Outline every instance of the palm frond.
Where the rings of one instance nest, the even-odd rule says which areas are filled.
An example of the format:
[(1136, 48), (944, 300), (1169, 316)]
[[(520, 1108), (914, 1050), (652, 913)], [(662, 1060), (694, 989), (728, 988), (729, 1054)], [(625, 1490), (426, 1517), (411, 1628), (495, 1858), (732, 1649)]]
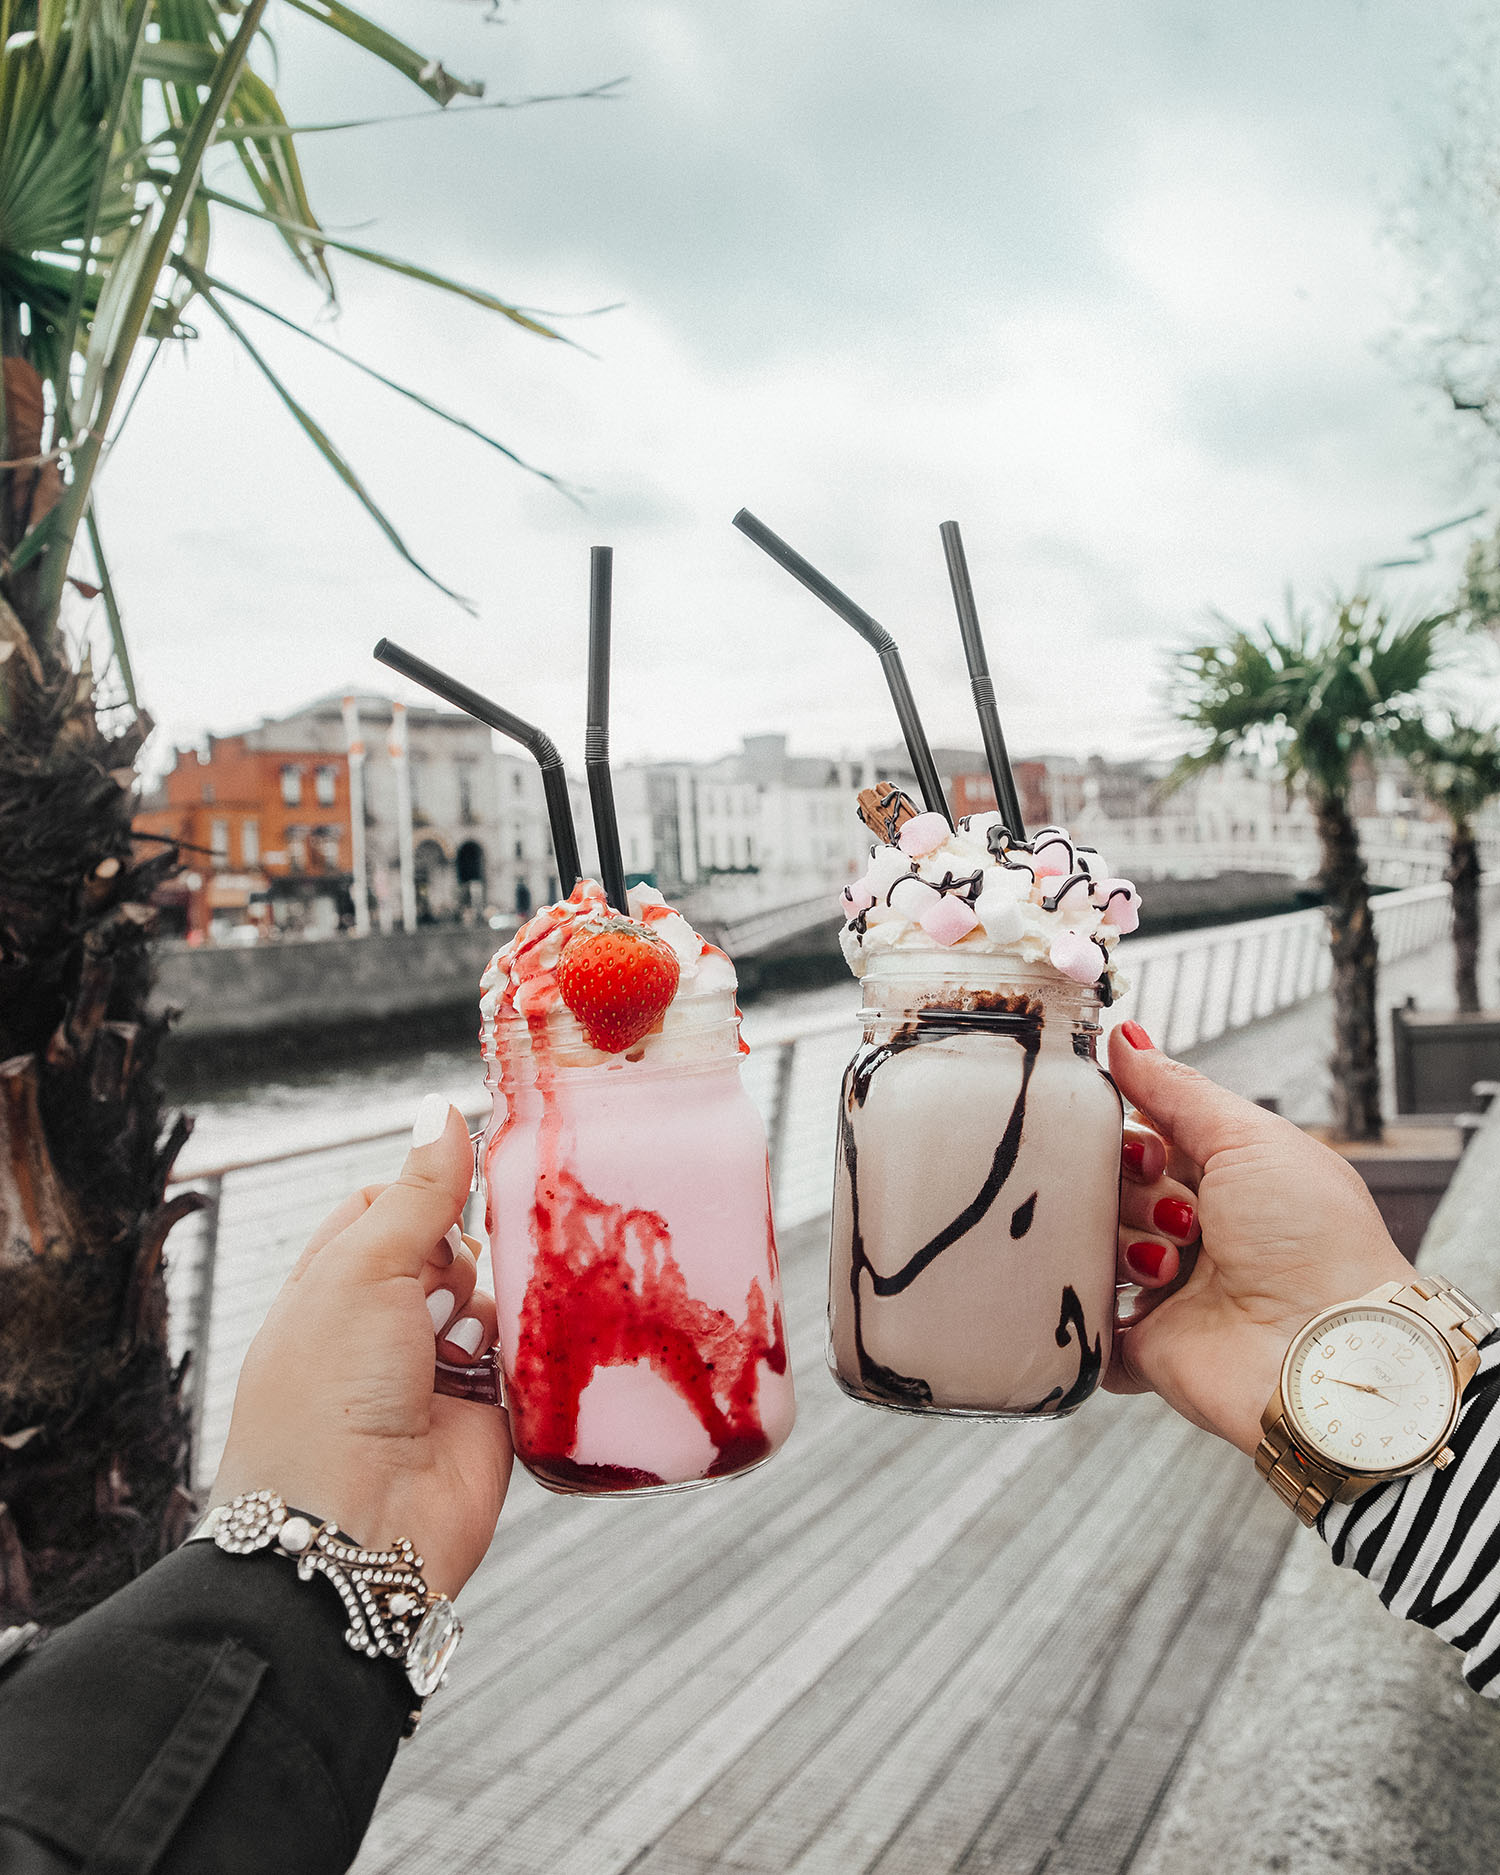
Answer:
[(380, 268), (462, 298), (497, 313), (534, 334), (570, 345), (575, 343), (527, 314), (518, 307), (477, 286), (473, 287), (423, 267), (331, 235), (325, 231), (296, 223), (288, 217), (258, 207), (206, 186), (201, 191), (208, 201), (274, 225), (283, 233), (321, 244)]
[[(104, 573), (92, 500), (94, 479), (147, 374), (136, 367), (140, 344), (195, 336), (184, 311), (199, 295), (255, 362), (303, 432), (407, 562), (446, 593), (450, 591), (416, 560), (337, 446), (256, 351), (229, 308), (238, 299), (575, 498), (559, 479), (527, 463), (496, 436), (216, 278), (209, 259), (214, 231), (228, 211), (265, 221), (327, 300), (335, 297), (331, 262), (339, 254), (469, 301), (537, 336), (573, 344), (537, 310), (326, 230), (313, 206), (292, 126), (276, 94), (276, 50), (262, 22), (268, 0), (0, 0), (0, 304), (5, 348), (31, 366), (48, 385), (48, 447), (57, 449), (63, 494), (43, 516), (7, 499), (7, 472), (0, 470), (0, 594), (22, 609), (36, 645), (52, 645), (73, 542), (83, 530), (94, 547), (121, 673), (132, 688), (112, 580)], [(384, 116), (357, 112), (305, 128), (310, 133), (440, 114), (454, 97), (480, 98), (484, 87), (459, 78), (343, 0), (287, 0), (287, 4), (417, 86), (436, 108)], [(490, 111), (616, 95), (622, 79), (576, 91), (505, 99), (468, 107)], [(206, 152), (220, 143), (234, 156), (245, 180), (209, 188), (201, 175)]]
[(1286, 625), (1280, 631), (1265, 623), (1253, 634), (1220, 617), (1221, 636), (1177, 655), (1174, 687), (1175, 715), (1200, 738), (1181, 766), (1179, 779), (1249, 748), (1276, 750), (1290, 779), (1302, 776), (1322, 795), (1346, 791), (1356, 757), (1386, 744), (1418, 710), (1418, 694), (1438, 665), (1450, 618), (1446, 612), (1398, 622), (1367, 593), (1335, 600), (1320, 621), (1288, 601)]
[(407, 77), (442, 106), (458, 95), (481, 97), (485, 88), (481, 82), (459, 79), (448, 73), (439, 62), (420, 53), (339, 0), (287, 0), (294, 9), (312, 17)]
[(1450, 715), (1438, 723), (1420, 719), (1404, 724), (1395, 744), (1404, 758), (1423, 793), (1448, 814), (1455, 826), (1466, 826), (1486, 803), (1500, 797), (1500, 737), (1493, 728), (1459, 716)]
[(96, 503), (91, 499), (85, 518), (86, 529), (104, 603), (117, 665), (131, 708), (139, 710), (135, 681), (116, 593), (104, 554), (98, 528)]
[(396, 529), (368, 491), (349, 462), (329, 436), (280, 379), (240, 325), (211, 291), (200, 290), (199, 297), (219, 318), (265, 378), (313, 446), (360, 503), (403, 560), (439, 590), (473, 614), (473, 603), (444, 584), (413, 555)]
[(488, 112), (514, 111), (555, 103), (617, 100), (627, 79), (623, 76), (569, 92), (532, 94), (510, 99), (487, 100), (469, 105), (299, 124), (267, 125), (257, 130), (230, 124), (221, 127), (215, 140), (220, 143), (236, 142), (250, 136), (285, 140), (413, 122), (453, 121)]
[(179, 260), (178, 267), (197, 292), (211, 292), (221, 298), (230, 297), (267, 317), (438, 418), (483, 443), (523, 469), (554, 486), (572, 501), (578, 498), (561, 479), (533, 465), (495, 437), (447, 409), (360, 360), (317, 333), (242, 290), (205, 273), (201, 269)]

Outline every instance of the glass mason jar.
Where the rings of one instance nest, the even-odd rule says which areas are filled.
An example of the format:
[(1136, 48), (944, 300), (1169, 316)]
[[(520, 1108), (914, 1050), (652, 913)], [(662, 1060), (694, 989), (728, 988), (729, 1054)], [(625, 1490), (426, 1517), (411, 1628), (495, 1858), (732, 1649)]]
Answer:
[(535, 1023), (503, 1015), (487, 1045), (495, 1106), (483, 1149), (502, 1376), (516, 1456), (541, 1483), (560, 1492), (642, 1494), (681, 1489), (740, 1474), (763, 1462), (786, 1440), (794, 1418), (763, 1124), (741, 1081), (739, 1028), (732, 992), (723, 990), (674, 1003), (669, 1030), (626, 1054), (601, 1061), (562, 1005)]
[(835, 1177), (830, 1286), (830, 1364), (840, 1387), (860, 1400), (904, 1411), (1003, 1418), (1053, 1417), (1073, 1411), (1093, 1392), (1109, 1359), (1114, 1315), (1122, 1108), (1114, 1083), (1096, 1061), (1098, 996), (1043, 965), (1028, 968), (1005, 958), (891, 950), (872, 955), (864, 978), (863, 1037), (843, 1080)]

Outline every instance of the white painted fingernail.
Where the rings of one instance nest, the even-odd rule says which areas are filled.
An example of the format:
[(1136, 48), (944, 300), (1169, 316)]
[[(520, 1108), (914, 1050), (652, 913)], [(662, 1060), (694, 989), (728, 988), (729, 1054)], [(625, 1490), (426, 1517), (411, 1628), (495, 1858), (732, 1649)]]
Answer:
[(437, 1093), (429, 1093), (421, 1102), (412, 1128), (411, 1145), (414, 1149), (424, 1147), (436, 1142), (442, 1135), (447, 1125), (450, 1103)]
[(456, 1346), (471, 1358), (476, 1354), (483, 1337), (483, 1327), (478, 1319), (471, 1317), (462, 1317), (454, 1323), (445, 1336), (445, 1340)]
[(426, 1301), (435, 1336), (441, 1332), (455, 1307), (456, 1299), (454, 1293), (446, 1289), (440, 1289), (428, 1295)]
[(465, 1248), (463, 1237), (459, 1226), (455, 1223), (445, 1234), (445, 1240), (455, 1255)]

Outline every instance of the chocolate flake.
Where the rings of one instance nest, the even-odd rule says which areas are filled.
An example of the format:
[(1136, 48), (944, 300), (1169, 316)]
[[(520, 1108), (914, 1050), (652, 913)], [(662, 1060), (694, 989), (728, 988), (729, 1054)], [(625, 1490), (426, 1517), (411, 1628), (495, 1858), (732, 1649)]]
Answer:
[(857, 810), (860, 818), (871, 832), (888, 845), (898, 845), (899, 828), (908, 820), (917, 816), (920, 811), (910, 797), (890, 782), (881, 782), (859, 792)]

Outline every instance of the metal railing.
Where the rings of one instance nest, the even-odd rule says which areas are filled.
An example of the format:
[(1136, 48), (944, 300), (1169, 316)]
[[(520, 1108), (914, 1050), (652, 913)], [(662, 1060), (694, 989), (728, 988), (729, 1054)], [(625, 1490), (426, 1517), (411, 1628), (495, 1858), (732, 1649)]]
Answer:
[[(313, 1228), (345, 1192), (389, 1176), (401, 1157), (404, 1130), (395, 1128), (327, 1145), (215, 1166), (177, 1181), (204, 1192), (207, 1207), (175, 1230), (169, 1244), (168, 1280), (176, 1354), (195, 1350), (190, 1382), (197, 1479), (211, 1477), (226, 1433), (238, 1371), (250, 1339)], [(1105, 1021), (1137, 1016), (1163, 1046), (1176, 1054), (1314, 996), (1327, 985), (1330, 968), (1322, 912), (1315, 910), (1129, 942), (1124, 956), (1130, 987)], [(847, 1011), (796, 1022), (761, 1036), (744, 1064), (745, 1084), (766, 1119), (777, 1225), (785, 1230), (828, 1209), (836, 1131), (837, 1091), (855, 1036), (853, 984)], [(1449, 888), (1435, 884), (1392, 893), (1374, 902), (1381, 957), (1390, 962), (1426, 948), (1448, 934)], [(1489, 899), (1500, 896), (1498, 881), (1486, 888)]]

